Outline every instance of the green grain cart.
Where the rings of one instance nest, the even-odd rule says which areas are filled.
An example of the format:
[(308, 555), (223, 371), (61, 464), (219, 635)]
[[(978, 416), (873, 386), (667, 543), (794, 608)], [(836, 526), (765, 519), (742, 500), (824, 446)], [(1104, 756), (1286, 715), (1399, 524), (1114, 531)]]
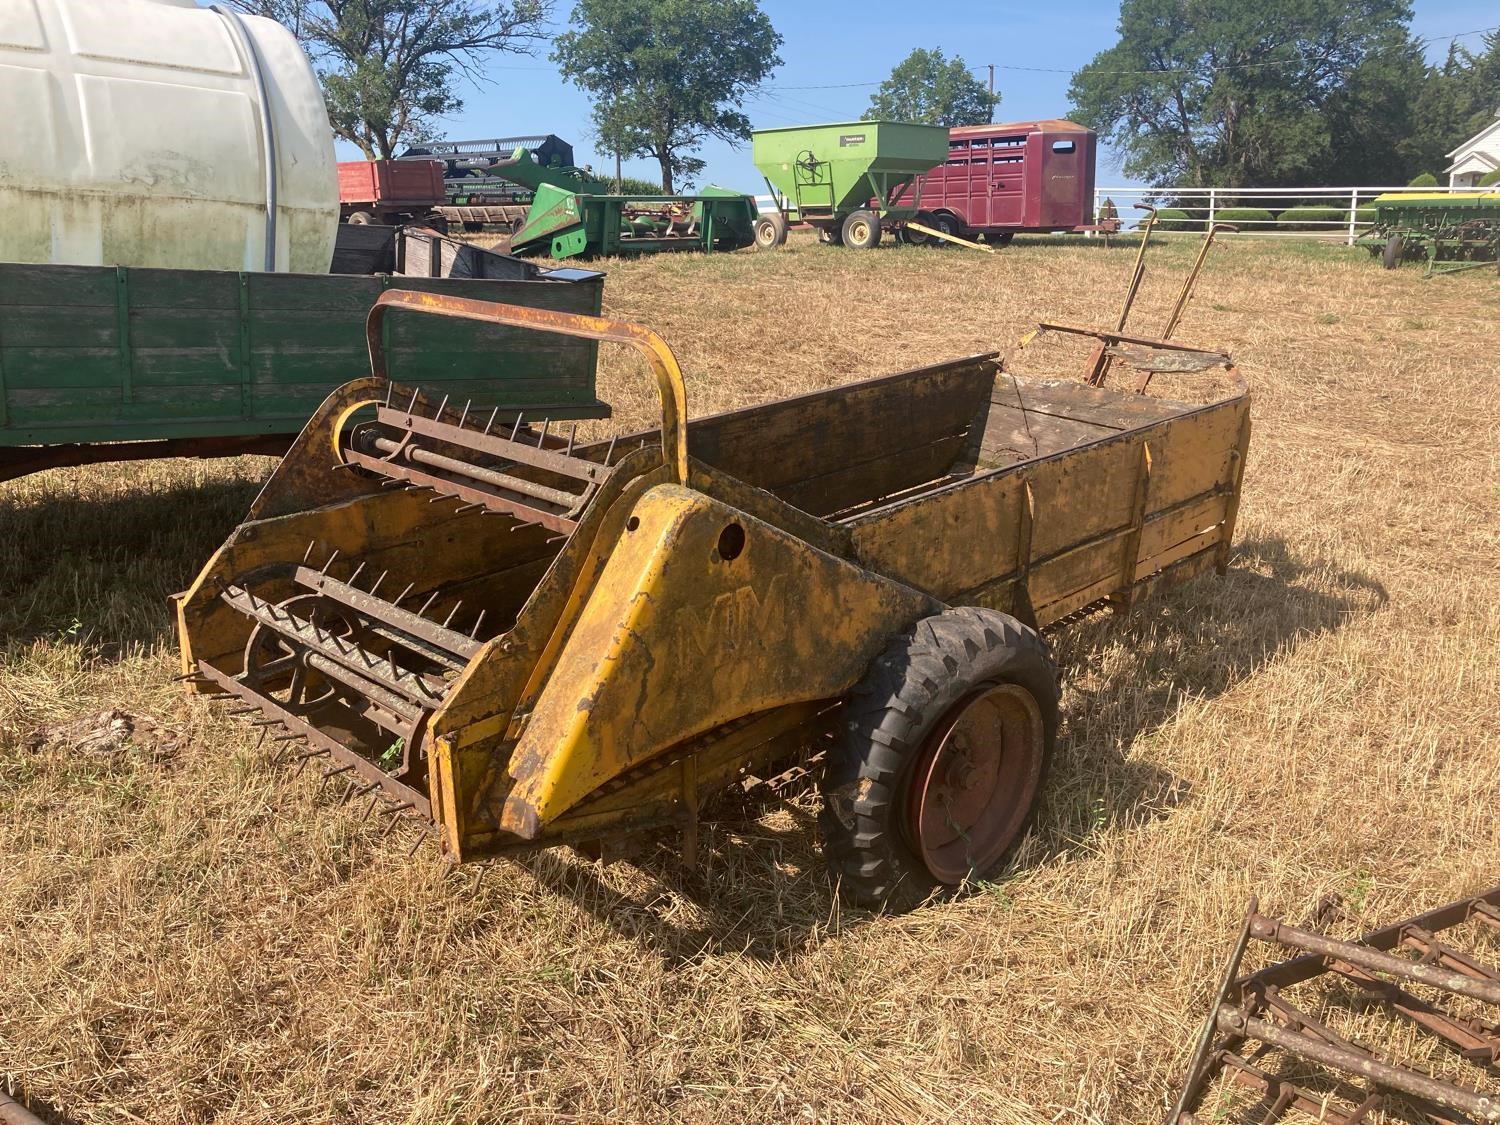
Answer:
[[(882, 121), (861, 121), (848, 123), (758, 130), (752, 136), (752, 157), (774, 195), (785, 199), (788, 210), (795, 210), (801, 220), (817, 228), (822, 241), (864, 249), (878, 245), (883, 230), (894, 230), (920, 215), (920, 187), (896, 204), (891, 203), (911, 181), (947, 160), (950, 134), (946, 127)], [(788, 220), (786, 210), (760, 219), (756, 228), (756, 244), (767, 249), (785, 242)]]

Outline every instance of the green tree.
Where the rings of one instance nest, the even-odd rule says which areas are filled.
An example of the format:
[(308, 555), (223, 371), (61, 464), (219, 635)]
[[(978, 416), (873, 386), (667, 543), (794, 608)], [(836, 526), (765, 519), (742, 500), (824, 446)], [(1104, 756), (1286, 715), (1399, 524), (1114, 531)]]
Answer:
[(552, 56), (565, 77), (594, 97), (593, 122), (602, 147), (621, 156), (650, 156), (660, 163), (663, 191), (671, 194), (678, 179), (690, 179), (703, 168), (703, 161), (691, 155), (710, 137), (738, 144), (750, 136), (750, 122), (741, 110), (744, 100), (782, 61), (776, 52), (783, 41), (754, 0), (579, 0), (570, 17), (574, 29), (557, 38)]
[(1453, 42), (1443, 63), (1428, 70), (1413, 107), (1413, 126), (1402, 146), (1412, 167), (1441, 169), (1447, 166), (1446, 154), (1491, 123), (1500, 107), (1500, 30), (1486, 36), (1477, 52), (1472, 52)]
[(463, 104), (456, 92), (460, 81), (480, 82), (484, 57), (493, 52), (528, 53), (544, 36), (552, 0), (228, 0), (242, 11), (275, 19), (290, 29), (306, 49), (319, 75), (334, 133), (358, 146), (368, 159), (391, 158), (402, 143), (424, 137), (436, 118), (461, 111)]
[(954, 126), (981, 124), (993, 121), (993, 113), (1000, 100), (999, 95), (991, 96), (985, 84), (976, 79), (961, 57), (947, 59), (940, 49), (929, 50), (918, 48), (897, 65), (873, 97), (865, 118)]
[[(1252, 5), (1220, 0), (1122, 0), (1117, 43), (1074, 74), (1070, 90), (1074, 117), (1104, 134), (1124, 153), (1124, 171), (1155, 183), (1200, 186), (1312, 184), (1338, 177), (1337, 160), (1357, 148), (1355, 136), (1391, 155), (1401, 135), (1384, 125), (1405, 112), (1403, 86), (1415, 72), (1407, 31), (1411, 13), (1408, 0), (1264, 0)], [(1340, 94), (1351, 85), (1362, 90), (1360, 103)], [(1359, 118), (1372, 99), (1378, 121)]]

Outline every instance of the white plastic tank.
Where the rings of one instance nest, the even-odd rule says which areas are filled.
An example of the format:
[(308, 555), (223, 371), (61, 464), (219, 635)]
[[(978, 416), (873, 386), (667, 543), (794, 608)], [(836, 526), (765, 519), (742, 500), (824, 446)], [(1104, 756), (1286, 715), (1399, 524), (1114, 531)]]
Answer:
[(0, 261), (327, 273), (331, 261), (339, 208), (333, 140), (321, 92), (305, 54), (289, 32), (273, 21), (195, 5), (191, 0), (0, 0)]

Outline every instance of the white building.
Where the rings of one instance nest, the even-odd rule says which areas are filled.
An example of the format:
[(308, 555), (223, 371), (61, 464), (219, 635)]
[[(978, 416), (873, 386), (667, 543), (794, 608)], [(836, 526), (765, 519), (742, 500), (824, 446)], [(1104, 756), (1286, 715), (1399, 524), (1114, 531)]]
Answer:
[(1481, 176), (1500, 168), (1500, 112), (1496, 120), (1447, 155), (1453, 162), (1447, 170), (1451, 187), (1476, 187)]

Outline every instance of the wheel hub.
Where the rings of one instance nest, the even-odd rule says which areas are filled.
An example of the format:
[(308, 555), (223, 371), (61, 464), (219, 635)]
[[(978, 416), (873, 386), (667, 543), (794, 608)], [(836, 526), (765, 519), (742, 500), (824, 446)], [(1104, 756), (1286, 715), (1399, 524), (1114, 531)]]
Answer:
[(1030, 692), (1014, 683), (984, 686), (958, 702), (931, 733), (918, 757), (908, 792), (906, 835), (934, 880), (951, 886), (991, 867), (1015, 841), (1025, 823), (1039, 785), (1043, 758), (1044, 733), (1040, 710)]

